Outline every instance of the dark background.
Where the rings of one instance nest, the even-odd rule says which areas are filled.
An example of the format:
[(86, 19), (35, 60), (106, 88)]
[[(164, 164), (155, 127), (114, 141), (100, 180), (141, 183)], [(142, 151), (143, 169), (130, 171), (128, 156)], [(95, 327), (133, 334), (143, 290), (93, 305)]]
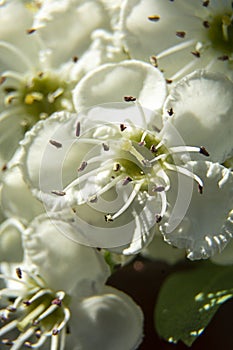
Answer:
[(109, 284), (125, 292), (131, 296), (137, 304), (141, 306), (145, 316), (144, 340), (138, 350), (185, 350), (189, 349), (194, 350), (218, 350), (222, 349), (227, 350), (233, 350), (233, 299), (228, 301), (222, 305), (202, 335), (193, 343), (192, 347), (186, 347), (183, 343), (171, 344), (159, 338), (154, 328), (153, 312), (159, 290), (163, 282), (168, 275), (177, 270), (186, 268), (185, 265), (170, 266), (162, 262), (152, 262), (138, 256), (132, 263), (118, 270), (109, 279), (108, 284)]

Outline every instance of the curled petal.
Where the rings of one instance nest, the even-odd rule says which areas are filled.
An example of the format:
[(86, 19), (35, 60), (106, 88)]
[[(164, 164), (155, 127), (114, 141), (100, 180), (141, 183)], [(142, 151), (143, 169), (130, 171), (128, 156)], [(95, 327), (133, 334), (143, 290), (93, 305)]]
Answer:
[[(188, 162), (187, 167), (200, 176), (203, 180), (204, 184), (203, 193), (199, 193), (196, 187), (193, 188), (193, 194), (189, 204), (186, 209), (182, 208), (182, 203), (186, 200), (185, 195), (181, 199), (180, 203), (176, 203), (176, 211), (168, 213), (168, 217), (167, 222), (160, 227), (166, 241), (179, 248), (185, 248), (187, 252), (187, 257), (192, 260), (199, 259), (205, 259), (214, 255), (222, 251), (233, 236), (233, 221), (232, 214), (233, 192), (233, 174), (227, 169), (217, 163), (203, 162), (196, 162)], [(175, 178), (174, 181), (173, 191), (169, 191), (168, 198), (171, 204), (175, 203), (179, 190), (179, 186), (189, 186), (191, 189), (193, 185), (190, 179), (182, 175), (183, 179), (175, 191)]]
[[(233, 146), (233, 131), (232, 127), (233, 109), (233, 83), (223, 75), (216, 73), (212, 73), (204, 71), (196, 71), (183, 79), (173, 88), (165, 103), (163, 117), (164, 121), (170, 120), (173, 125), (183, 138), (185, 144), (200, 146), (204, 146), (208, 151), (210, 155), (210, 160), (222, 163), (232, 154)], [(164, 136), (170, 145), (174, 143), (170, 135), (165, 133)]]
[(78, 305), (77, 312), (77, 319), (73, 321), (74, 332), (77, 340), (78, 349), (93, 350), (94, 348), (106, 350), (110, 349), (115, 350), (123, 349), (132, 350), (137, 349), (142, 340), (143, 334), (143, 316), (140, 309), (128, 295), (110, 287), (106, 287), (102, 294), (96, 295), (85, 299)]
[(32, 263), (48, 285), (53, 286), (53, 290), (69, 290), (71, 293), (77, 284), (77, 293), (83, 294), (87, 288), (89, 291), (91, 286), (92, 291), (98, 290), (98, 287), (104, 283), (108, 276), (109, 272), (108, 268), (103, 259), (96, 249), (90, 248), (79, 244), (67, 238), (62, 230), (62, 221), (54, 218), (45, 214), (38, 217), (34, 220), (25, 232), (24, 237), (25, 254), (28, 261)]
[[(76, 87), (74, 91), (74, 103), (77, 111), (102, 103), (113, 102), (123, 102), (125, 96), (131, 96), (135, 98), (140, 102), (142, 106), (152, 110), (161, 110), (166, 94), (166, 82), (161, 72), (151, 65), (140, 61), (130, 60), (115, 64), (105, 64), (85, 76)], [(86, 92), (86, 91), (88, 91), (88, 98)]]

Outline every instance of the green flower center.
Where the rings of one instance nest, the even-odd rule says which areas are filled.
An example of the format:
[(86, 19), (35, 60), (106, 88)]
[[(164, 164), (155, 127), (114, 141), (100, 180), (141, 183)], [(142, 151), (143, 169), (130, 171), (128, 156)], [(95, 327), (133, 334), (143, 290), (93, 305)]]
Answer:
[(21, 124), (25, 129), (25, 132), (32, 127), (35, 123), (41, 119), (45, 119), (53, 113), (58, 111), (65, 110), (72, 111), (73, 109), (71, 92), (72, 88), (70, 84), (61, 79), (57, 74), (49, 72), (40, 72), (32, 78), (26, 77), (22, 78), (22, 79), (17, 87), (6, 84), (4, 88), (5, 98), (5, 103), (7, 107), (17, 107), (21, 108), (20, 113), (24, 114)]
[(211, 42), (213, 48), (223, 52), (225, 54), (229, 54), (233, 52), (233, 25), (232, 18), (233, 14), (227, 14), (219, 15), (208, 21), (209, 25), (208, 32), (208, 38)]

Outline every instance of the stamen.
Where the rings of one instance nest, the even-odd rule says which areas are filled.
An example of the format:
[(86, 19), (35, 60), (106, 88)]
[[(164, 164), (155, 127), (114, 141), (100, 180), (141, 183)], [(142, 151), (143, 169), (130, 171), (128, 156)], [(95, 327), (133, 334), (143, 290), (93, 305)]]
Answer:
[(59, 337), (55, 336), (54, 335), (51, 339), (51, 345), (50, 350), (58, 350), (59, 348)]
[(30, 341), (24, 343), (24, 347), (25, 346), (32, 349), (37, 349), (41, 347), (46, 341), (47, 339), (48, 341), (48, 337), (44, 335), (42, 335), (39, 340), (35, 343), (28, 342)]
[(206, 156), (209, 156), (209, 154), (207, 150), (203, 146), (199, 147), (193, 146), (176, 146), (178, 147), (173, 147), (169, 148), (169, 151), (171, 151), (171, 153), (181, 153), (186, 152), (199, 153)]
[(110, 148), (109, 147), (107, 144), (104, 143), (102, 144), (104, 151), (109, 151)]
[(2, 83), (8, 78), (10, 78), (16, 80), (16, 81), (21, 83), (23, 80), (22, 75), (14, 71), (8, 71), (10, 70), (6, 71), (5, 71), (2, 76), (2, 77), (0, 78), (4, 80), (0, 82)]
[(80, 136), (81, 126), (80, 122), (77, 122), (76, 129), (76, 137), (79, 137)]
[(89, 197), (89, 201), (92, 202), (96, 202), (97, 200), (97, 196), (99, 196), (106, 192), (114, 186), (121, 180), (124, 178), (124, 174), (121, 174), (106, 185), (98, 191), (93, 196)]
[(49, 103), (54, 103), (57, 98), (61, 96), (64, 92), (64, 89), (60, 87), (61, 88), (59, 88), (55, 91), (48, 94), (47, 98)]
[(49, 140), (49, 143), (59, 149), (60, 148), (62, 148), (62, 144), (61, 143), (54, 140)]
[(193, 40), (190, 40), (180, 43), (169, 48), (156, 55), (156, 58), (159, 59), (160, 59), (172, 54), (189, 47), (193, 45), (196, 41), (192, 39)]
[(228, 29), (228, 28), (231, 24), (231, 18), (228, 16), (226, 15), (222, 17), (222, 31), (224, 40), (227, 41), (229, 40)]
[(194, 59), (186, 65), (181, 69), (174, 74), (170, 79), (172, 80), (179, 79), (179, 77), (185, 75), (185, 72), (190, 70), (192, 67), (196, 65), (197, 61), (198, 60), (194, 60)]
[(132, 102), (136, 101), (136, 97), (130, 96), (124, 96), (124, 101), (127, 102)]
[(94, 174), (99, 171), (103, 171), (109, 169), (110, 169), (110, 165), (108, 164), (106, 165), (101, 167), (101, 169), (93, 169), (93, 170), (88, 172), (72, 181), (64, 190), (66, 193), (67, 191), (67, 190), (73, 187), (78, 185), (87, 179), (93, 174)]
[(186, 34), (184, 31), (177, 31), (176, 34), (176, 36), (180, 38), (184, 38)]
[(201, 188), (203, 188), (203, 183), (201, 179), (195, 174), (188, 170), (179, 166), (177, 166), (170, 164), (166, 162), (164, 162), (164, 164), (168, 170), (174, 171), (182, 174), (191, 178), (196, 181)]
[(124, 186), (133, 181), (132, 178), (131, 179), (128, 175), (124, 180), (122, 184)]
[(25, 104), (30, 105), (31, 105), (35, 102), (39, 102), (43, 100), (44, 97), (42, 93), (38, 92), (33, 92), (31, 93), (30, 93), (26, 95), (24, 100)]
[(121, 207), (119, 211), (112, 216), (112, 220), (114, 220), (125, 212), (131, 204), (137, 195), (140, 190), (140, 189), (142, 185), (142, 181), (139, 181), (134, 187), (134, 188), (125, 204)]
[(24, 301), (24, 305), (25, 304), (28, 306), (34, 302), (36, 300), (40, 298), (46, 294), (50, 293), (51, 291), (48, 289), (39, 289), (39, 291), (38, 291), (28, 300)]
[(88, 163), (85, 161), (83, 161), (78, 169), (78, 172), (82, 171), (87, 167)]
[(127, 127), (123, 124), (120, 124), (120, 129), (122, 133)]
[(149, 17), (148, 15), (148, 20), (155, 22), (158, 22), (160, 20), (160, 16), (158, 15), (150, 15)]
[(61, 332), (60, 341), (60, 349), (58, 350), (65, 350), (66, 340), (66, 330), (64, 327)]
[(22, 272), (21, 268), (17, 267), (19, 268), (16, 268), (16, 274), (19, 279), (22, 279)]
[(4, 326), (0, 328), (0, 337), (1, 337), (5, 334), (9, 332), (15, 328), (17, 327), (17, 325), (18, 321), (16, 320), (14, 320)]
[(28, 68), (33, 71), (33, 66), (31, 62), (26, 55), (25, 56), (21, 50), (20, 50), (15, 46), (9, 43), (4, 41), (0, 41), (0, 48), (4, 48), (6, 49), (12, 53), (20, 59), (27, 67)]
[(37, 319), (36, 318), (34, 322), (32, 323), (37, 324), (39, 323), (39, 322), (45, 318), (50, 315), (59, 308), (59, 305), (53, 304), (49, 306), (45, 311), (41, 313)]
[(26, 330), (26, 332), (20, 334), (19, 336), (15, 341), (14, 339), (14, 344), (11, 348), (11, 350), (19, 350), (23, 344), (24, 344), (26, 340), (30, 338), (33, 334), (34, 332), (34, 328), (30, 328)]
[(59, 196), (65, 196), (66, 194), (66, 192), (62, 191), (53, 190), (52, 192), (51, 190), (51, 193), (56, 195)]
[[(56, 330), (57, 334), (61, 332), (61, 331), (66, 325), (70, 318), (70, 312), (68, 308), (64, 308), (64, 318), (61, 323), (57, 326), (55, 330)], [(54, 332), (53, 333), (54, 335)]]

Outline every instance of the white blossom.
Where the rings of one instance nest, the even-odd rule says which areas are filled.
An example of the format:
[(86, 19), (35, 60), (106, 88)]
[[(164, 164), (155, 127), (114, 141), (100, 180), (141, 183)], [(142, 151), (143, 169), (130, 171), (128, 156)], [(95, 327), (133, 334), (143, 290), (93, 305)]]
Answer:
[(206, 1), (200, 0), (177, 0), (173, 1), (167, 0), (126, 0), (122, 9), (121, 20), (121, 30), (126, 50), (132, 58), (142, 59), (147, 62), (151, 59), (154, 64), (158, 64), (159, 68), (163, 70), (167, 78), (171, 80), (179, 79), (186, 74), (198, 68), (204, 68), (225, 73), (228, 77), (232, 79), (233, 27), (232, 19), (233, 15), (232, 0), (225, 0), (221, 1), (215, 0)]

